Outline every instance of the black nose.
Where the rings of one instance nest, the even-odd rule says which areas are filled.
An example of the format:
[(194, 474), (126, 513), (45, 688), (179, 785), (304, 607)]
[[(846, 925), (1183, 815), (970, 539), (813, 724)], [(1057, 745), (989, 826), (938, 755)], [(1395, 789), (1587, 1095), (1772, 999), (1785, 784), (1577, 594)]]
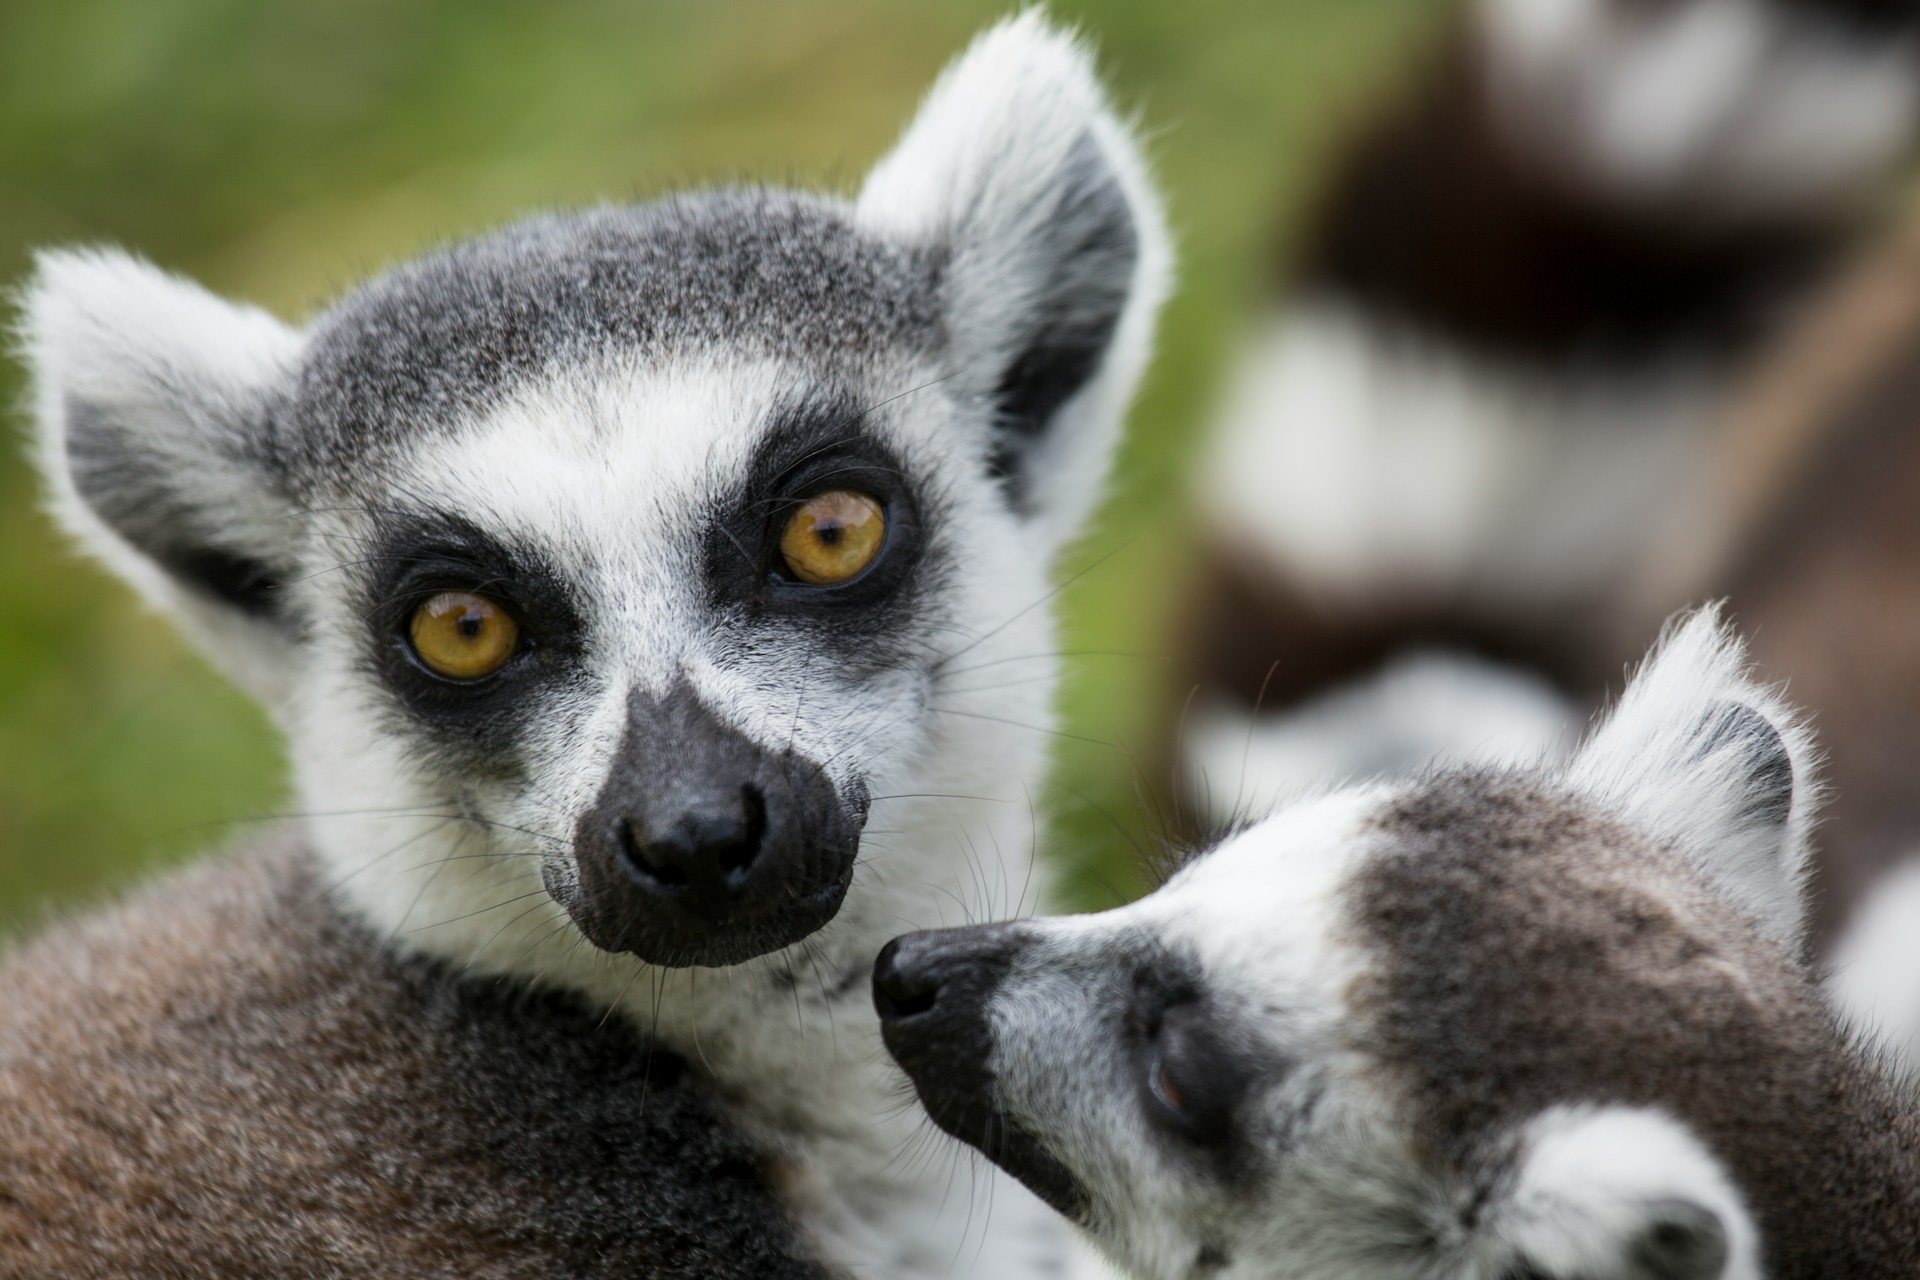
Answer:
[(925, 1052), (966, 1051), (983, 1061), (991, 1048), (988, 1004), (1028, 939), (1019, 925), (989, 925), (907, 935), (886, 944), (875, 961), (872, 996), (890, 1049), (898, 1056), (920, 1057)]
[(593, 808), (582, 815), (574, 837), (576, 877), (555, 876), (548, 887), (589, 941), (605, 951), (630, 953), (654, 965), (718, 967), (735, 964), (794, 944), (832, 919), (845, 899), (866, 811), (863, 785), (854, 781), (843, 793), (821, 765), (792, 751), (764, 747), (726, 720), (683, 680), (658, 693), (636, 688), (630, 696), (627, 728)]
[(764, 794), (753, 782), (740, 786), (737, 805), (720, 801), (684, 811), (654, 825), (628, 815), (618, 818), (615, 846), (623, 871), (639, 888), (661, 896), (682, 899), (692, 910), (719, 911), (749, 889), (767, 839), (767, 806)]
[(873, 999), (877, 1011), (883, 1020), (900, 1020), (929, 1012), (935, 1005), (940, 983), (937, 973), (913, 967), (914, 957), (910, 955), (904, 964), (901, 955), (903, 939), (894, 939), (883, 948), (876, 961), (873, 979)]

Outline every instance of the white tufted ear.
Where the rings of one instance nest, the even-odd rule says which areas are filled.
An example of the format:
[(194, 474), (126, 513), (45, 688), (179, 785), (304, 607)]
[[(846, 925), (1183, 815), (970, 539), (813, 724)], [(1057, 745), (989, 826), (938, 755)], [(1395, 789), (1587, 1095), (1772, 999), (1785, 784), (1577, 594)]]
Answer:
[(1819, 798), (1816, 749), (1811, 734), (1785, 702), (1748, 675), (1744, 647), (1723, 622), (1717, 608), (1706, 608), (1670, 626), (1655, 652), (1631, 679), (1621, 701), (1589, 738), (1571, 765), (1570, 780), (1656, 837), (1673, 841), (1726, 897), (1779, 940), (1797, 943), (1803, 919), (1803, 880), (1811, 825)]
[(32, 377), (39, 457), (58, 518), (83, 544), (156, 604), (171, 613), (229, 674), (260, 696), (276, 702), (282, 696), (287, 638), (276, 591), (292, 565), (286, 508), (279, 491), (265, 415), (272, 396), (285, 382), (302, 344), (298, 334), (262, 311), (221, 300), (198, 286), (117, 250), (43, 252), (23, 296), (18, 338)]
[(1717, 1159), (1681, 1124), (1657, 1111), (1627, 1107), (1585, 1108), (1561, 1107), (1540, 1114), (1527, 1128), (1507, 1192), (1486, 1214), (1488, 1236), (1481, 1250), (1492, 1264), (1488, 1274), (1533, 1276), (1545, 1280), (1758, 1280), (1762, 1275), (1758, 1231), (1744, 1202)]
[(1155, 314), (1168, 286), (1171, 256), (1161, 211), (1136, 142), (1106, 103), (1086, 49), (1031, 10), (987, 31), (943, 73), (900, 143), (869, 175), (856, 206), (864, 227), (936, 248), (945, 260), (942, 294), (955, 386), (992, 404), (1000, 419), (992, 456), (1016, 503), (1054, 545), (1076, 531), (1098, 496), (1121, 420), (1147, 358)]

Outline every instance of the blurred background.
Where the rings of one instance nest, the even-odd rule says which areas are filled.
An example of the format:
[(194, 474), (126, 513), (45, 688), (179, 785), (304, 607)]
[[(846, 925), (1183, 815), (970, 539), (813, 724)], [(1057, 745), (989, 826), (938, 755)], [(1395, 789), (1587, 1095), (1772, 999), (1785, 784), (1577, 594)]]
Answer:
[[(0, 0), (0, 280), (19, 280), (33, 245), (115, 240), (223, 292), (298, 319), (362, 275), (433, 244), (539, 208), (629, 197), (739, 178), (848, 189), (891, 140), (940, 66), (1007, 5), (969, 0), (622, 0), (262, 3), (257, 0)], [(1135, 840), (1156, 828), (1138, 770), (1154, 769), (1169, 610), (1177, 606), (1193, 535), (1183, 481), (1238, 324), (1262, 292), (1310, 179), (1355, 109), (1376, 94), (1441, 15), (1431, 0), (1091, 0), (1051, 6), (1094, 37), (1115, 96), (1145, 121), (1181, 250), (1180, 282), (1103, 518), (1064, 568), (1065, 649), (1091, 652), (1070, 662), (1052, 811), (1076, 900), (1098, 906), (1137, 888)], [(39, 511), (12, 414), (13, 445), (0, 452), (0, 933), (92, 899), (286, 808), (281, 750), (266, 720), (104, 575), (68, 552)], [(19, 401), (19, 369), (0, 364), (0, 395)]]

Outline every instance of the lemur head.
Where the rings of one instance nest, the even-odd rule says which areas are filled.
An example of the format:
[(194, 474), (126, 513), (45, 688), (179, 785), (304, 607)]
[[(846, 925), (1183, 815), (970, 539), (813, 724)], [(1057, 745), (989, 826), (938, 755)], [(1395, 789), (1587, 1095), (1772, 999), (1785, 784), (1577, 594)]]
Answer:
[(908, 935), (881, 953), (874, 986), (886, 1038), (937, 1124), (981, 1149), (1078, 1222), (1121, 1264), (1142, 1277), (1463, 1277), (1467, 1280), (1686, 1280), (1757, 1276), (1758, 1237), (1749, 1203), (1804, 1172), (1791, 1150), (1774, 1166), (1756, 1156), (1773, 1116), (1805, 1104), (1778, 1048), (1827, 1024), (1796, 964), (1800, 868), (1813, 798), (1810, 740), (1775, 697), (1744, 678), (1740, 648), (1706, 614), (1676, 630), (1579, 754), (1563, 768), (1446, 774), (1331, 793), (1277, 813), (1198, 856), (1149, 898), (1105, 914)]
[[(631, 978), (632, 963), (727, 967), (792, 945), (830, 925), (870, 954), (900, 906), (867, 896), (933, 877), (857, 854), (871, 806), (891, 796), (983, 795), (1029, 819), (1021, 786), (1036, 775), (1043, 734), (971, 712), (969, 666), (1049, 651), (1048, 565), (1094, 501), (1169, 269), (1159, 214), (1132, 137), (1107, 107), (1084, 50), (1031, 13), (993, 28), (945, 73), (904, 138), (851, 200), (766, 189), (730, 189), (540, 218), (434, 252), (369, 281), (298, 329), (112, 251), (46, 253), (26, 293), (22, 337), (35, 380), (41, 456), (62, 519), (273, 707), (289, 730), (302, 807), (344, 893), (380, 927), (475, 967)], [(971, 810), (926, 799), (883, 825), (925, 824), (912, 856), (970, 838)], [(1044, 719), (1050, 694), (1045, 667), (1004, 719)]]

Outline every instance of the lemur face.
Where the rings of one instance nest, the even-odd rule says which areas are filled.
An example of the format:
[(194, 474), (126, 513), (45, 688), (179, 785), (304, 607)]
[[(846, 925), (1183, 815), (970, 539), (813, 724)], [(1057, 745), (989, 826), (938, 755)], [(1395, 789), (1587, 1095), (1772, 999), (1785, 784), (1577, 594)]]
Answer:
[[(472, 814), (493, 830), (533, 833), (545, 889), (596, 947), (668, 965), (732, 965), (798, 941), (831, 920), (847, 893), (870, 796), (908, 788), (894, 763), (916, 752), (963, 618), (985, 616), (994, 583), (1029, 597), (1046, 590), (1032, 535), (990, 476), (991, 423), (948, 389), (939, 354), (938, 256), (863, 233), (839, 210), (792, 198), (725, 196), (515, 232), (520, 240), (559, 239), (552, 264), (485, 245), (421, 265), (340, 313), (319, 337), (309, 376), (325, 398), (293, 408), (304, 440), (336, 439), (339, 420), (390, 422), (421, 407), (391, 404), (394, 382), (458, 385), (472, 406), (447, 430), (427, 426), (329, 492), (312, 534), (313, 642), (331, 677), (304, 705), (310, 792), (365, 795), (368, 743), (383, 744), (378, 770), (414, 776), (418, 804)], [(495, 391), (475, 365), (518, 340), (537, 354), (579, 344), (582, 329), (610, 345)], [(496, 320), (444, 315), (433, 304), (455, 289), (508, 298)], [(341, 404), (340, 388), (364, 389), (365, 401)]]
[(1721, 1139), (1742, 1133), (1767, 1089), (1767, 1046), (1801, 998), (1777, 982), (1798, 926), (1794, 887), (1808, 807), (1809, 743), (1780, 705), (1739, 676), (1739, 650), (1704, 616), (1676, 635), (1568, 769), (1452, 774), (1338, 792), (1287, 808), (1197, 857), (1152, 896), (1116, 912), (908, 935), (881, 955), (874, 984), (886, 1040), (939, 1126), (975, 1145), (1076, 1221), (1130, 1273), (1145, 1277), (1755, 1277), (1758, 1236)]
[[(990, 423), (947, 390), (938, 352), (937, 256), (860, 233), (840, 211), (792, 198), (727, 196), (515, 232), (523, 240), (557, 239), (554, 265), (484, 244), (420, 265), (329, 318), (306, 374), (325, 395), (288, 406), (303, 440), (337, 441), (341, 422), (410, 423), (388, 453), (357, 442), (318, 503), (301, 572), (321, 682), (299, 699), (307, 790), (324, 805), (367, 795), (378, 773), (411, 782), (396, 802), (469, 815), (490, 831), (527, 833), (547, 892), (595, 947), (665, 965), (731, 965), (793, 944), (832, 920), (848, 890), (871, 795), (911, 789), (894, 763), (918, 750), (963, 618), (984, 616), (990, 583), (1032, 598), (1046, 590), (1032, 535), (990, 478)], [(537, 354), (579, 344), (582, 329), (608, 345), (496, 389), (476, 365), (518, 341)], [(468, 407), (443, 427), (399, 385), (457, 386)], [(459, 289), (508, 299), (496, 317), (447, 316), (441, 299)]]
[[(311, 836), (375, 926), (469, 965), (627, 991), (633, 972), (589, 961), (616, 954), (663, 966), (734, 966), (803, 941), (848, 914), (874, 805), (958, 842), (998, 837), (933, 806), (982, 793), (1011, 810), (1039, 763), (1051, 671), (1047, 569), (1096, 494), (1167, 274), (1164, 238), (1133, 142), (1105, 106), (1083, 51), (1030, 14), (986, 35), (943, 79), (908, 134), (852, 201), (767, 190), (727, 190), (533, 220), (426, 256), (369, 282), (298, 331), (114, 253), (48, 254), (27, 300), (25, 343), (37, 376), (45, 462), (66, 519), (275, 706), (287, 724)], [(998, 659), (1038, 661), (1033, 687), (989, 718), (968, 672)], [(847, 952), (868, 956), (901, 906), (875, 893), (923, 879), (873, 870)]]
[(1372, 841), (1364, 826), (1375, 796), (1357, 792), (1302, 805), (1221, 846), (1146, 900), (1105, 914), (910, 935), (891, 945), (876, 968), (876, 998), (889, 1048), (908, 1071), (936, 1124), (982, 1150), (1087, 1230), (1127, 1268), (1142, 1276), (1208, 1275), (1246, 1259), (1293, 1170), (1312, 1169), (1358, 1099), (1341, 1056), (1342, 1016), (1351, 958), (1330, 929), (1331, 895)]

